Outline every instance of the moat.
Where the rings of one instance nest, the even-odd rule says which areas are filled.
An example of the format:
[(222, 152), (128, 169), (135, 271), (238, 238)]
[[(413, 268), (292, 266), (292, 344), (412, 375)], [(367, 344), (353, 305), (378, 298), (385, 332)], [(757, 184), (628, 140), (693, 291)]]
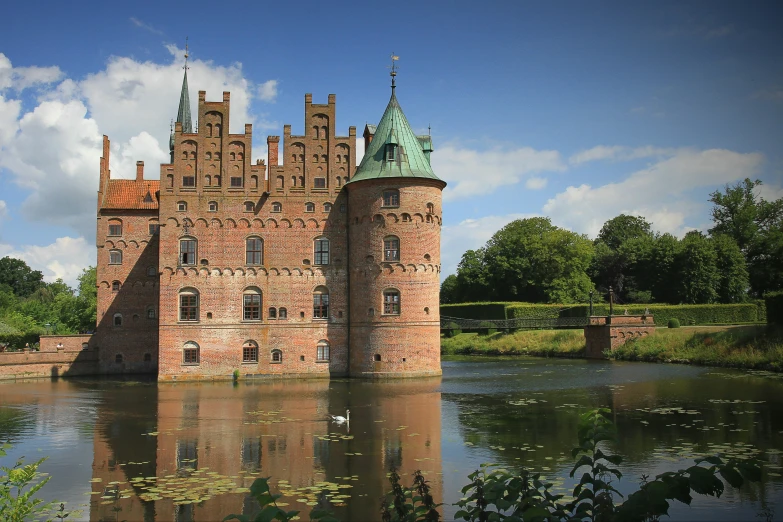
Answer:
[[(219, 520), (229, 513), (255, 512), (245, 492), (256, 476), (270, 476), (288, 509), (301, 509), (303, 521), (315, 505), (331, 508), (342, 521), (379, 520), (379, 497), (389, 488), (385, 473), (394, 464), (407, 479), (416, 468), (424, 471), (449, 521), (468, 474), (485, 462), (538, 469), (566, 493), (579, 412), (598, 406), (612, 407), (620, 437), (614, 449), (625, 457), (620, 491), (634, 490), (642, 474), (652, 475), (689, 466), (701, 453), (766, 459), (762, 482), (745, 486), (740, 492), (729, 487), (720, 499), (696, 497), (691, 507), (674, 504), (672, 520), (753, 520), (766, 506), (783, 515), (783, 375), (690, 366), (600, 361), (481, 357), (445, 359), (441, 378), (379, 382), (352, 380), (317, 380), (160, 384), (153, 380), (103, 380), (83, 378), (0, 383), (0, 439), (14, 443), (4, 466), (23, 454), (28, 461), (48, 455), (42, 469), (52, 476), (43, 496), (68, 502), (69, 509), (80, 510), (76, 520)], [(343, 415), (350, 408), (350, 426), (328, 422), (328, 414)]]

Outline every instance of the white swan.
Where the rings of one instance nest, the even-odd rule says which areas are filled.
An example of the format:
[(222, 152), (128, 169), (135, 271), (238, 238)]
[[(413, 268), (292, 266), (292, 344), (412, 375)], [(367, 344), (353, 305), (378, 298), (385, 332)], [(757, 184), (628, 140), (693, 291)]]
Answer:
[(350, 421), (350, 410), (346, 410), (346, 415), (345, 417), (336, 415), (330, 415), (332, 421), (338, 424), (343, 424)]

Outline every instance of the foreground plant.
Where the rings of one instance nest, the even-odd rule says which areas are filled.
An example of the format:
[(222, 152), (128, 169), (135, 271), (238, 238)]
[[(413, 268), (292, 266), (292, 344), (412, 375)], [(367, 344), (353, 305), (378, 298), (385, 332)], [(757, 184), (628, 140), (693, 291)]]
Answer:
[[(20, 457), (13, 467), (0, 467), (4, 475), (0, 477), (0, 519), (6, 522), (17, 522), (46, 516), (53, 508), (56, 502), (48, 502), (34, 497), (50, 479), (38, 472), (38, 468), (47, 458), (42, 458), (30, 464), (24, 464), (24, 457)], [(60, 505), (54, 516), (58, 519), (64, 519), (70, 515), (65, 510), (64, 503)], [(7, 443), (0, 445), (0, 457), (5, 457), (11, 445)]]
[(388, 475), (393, 490), (382, 499), (381, 513), (383, 522), (403, 522), (436, 521), (440, 520), (440, 513), (436, 510), (441, 504), (435, 503), (430, 491), (429, 483), (424, 477), (420, 470), (415, 471), (413, 475), (413, 488), (408, 488), (400, 484), (400, 477), (393, 467)]
[[(239, 514), (230, 514), (223, 519), (224, 521), (233, 520), (238, 520), (241, 522), (269, 522), (274, 520), (285, 522), (298, 519), (299, 510), (285, 511), (278, 506), (276, 502), (283, 495), (271, 493), (268, 482), (270, 477), (265, 478), (259, 478), (254, 481), (250, 488), (250, 494), (258, 503), (262, 510), (252, 519), (249, 515)], [(329, 511), (323, 510), (313, 510), (310, 514), (310, 520), (318, 520), (322, 522), (338, 522)]]

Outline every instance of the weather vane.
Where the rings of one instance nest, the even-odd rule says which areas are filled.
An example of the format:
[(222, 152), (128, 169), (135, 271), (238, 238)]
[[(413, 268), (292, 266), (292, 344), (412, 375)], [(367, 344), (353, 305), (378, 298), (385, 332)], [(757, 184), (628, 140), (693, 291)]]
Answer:
[(185, 64), (183, 68), (186, 70), (188, 69), (187, 62), (187, 61), (189, 57), (188, 38), (186, 35), (186, 42), (184, 58), (185, 58)]
[(399, 60), (399, 56), (395, 56), (393, 52), (390, 57), (391, 57), (392, 62), (390, 67), (389, 65), (390, 71), (391, 69), (390, 75), (392, 78), (392, 88), (396, 87), (395, 86), (395, 76), (396, 78), (398, 68), (395, 62)]

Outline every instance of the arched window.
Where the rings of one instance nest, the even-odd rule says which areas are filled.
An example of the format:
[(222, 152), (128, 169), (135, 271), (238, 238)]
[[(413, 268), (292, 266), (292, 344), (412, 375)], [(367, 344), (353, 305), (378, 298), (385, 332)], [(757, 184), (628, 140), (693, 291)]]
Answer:
[(313, 293), (313, 317), (316, 318), (325, 319), (329, 317), (329, 294), (328, 289), (324, 286), (318, 286)]
[(317, 352), (316, 361), (328, 361), (330, 358), (330, 346), (327, 340), (320, 340), (317, 345)]
[(243, 293), (243, 320), (248, 321), (257, 321), (261, 320), (261, 314), (262, 298), (260, 289), (253, 287), (248, 287)]
[(210, 152), (206, 152), (205, 155), (205, 159), (207, 160), (211, 160), (212, 158), (212, 156)]
[(214, 127), (214, 136), (217, 137), (221, 137), (221, 132), (222, 128), (221, 124), (215, 124)]
[(122, 220), (110, 220), (108, 226), (108, 236), (122, 236)]
[(180, 265), (196, 265), (197, 249), (197, 241), (193, 238), (184, 238), (180, 240)]
[(154, 307), (148, 307), (147, 310), (147, 318), (150, 319), (155, 319), (156, 317), (156, 312)]
[(274, 363), (282, 363), (282, 351), (278, 349), (275, 349), (271, 351), (271, 362)]
[(324, 126), (322, 127), (321, 128), (321, 139), (326, 139), (327, 137), (327, 128), (328, 127)]
[(399, 195), (399, 191), (395, 189), (392, 189), (383, 191), (383, 207), (399, 207), (399, 201), (400, 203)]
[(273, 307), (270, 307), (268, 310), (268, 319), (276, 319), (277, 317), (277, 309)]
[(147, 269), (147, 276), (152, 277), (157, 276), (158, 274), (157, 267), (153, 266), (149, 266)]
[(229, 160), (234, 161), (236, 158), (236, 156), (234, 152), (230, 152)]
[(255, 209), (255, 204), (251, 201), (246, 201), (244, 204), (244, 208), (245, 212), (253, 212)]
[(318, 126), (314, 126), (313, 129), (313, 137), (314, 139), (318, 139), (319, 137), (319, 130)]
[(315, 204), (311, 202), (307, 202), (305, 205), (305, 212), (315, 212)]
[(400, 261), (400, 242), (398, 237), (394, 236), (389, 236), (384, 239), (384, 261)]
[(330, 203), (324, 203), (323, 206), (323, 211), (328, 213), (329, 212), (330, 212), (332, 208), (332, 204)]
[(218, 208), (218, 203), (215, 201), (210, 201), (208, 204), (208, 211), (211, 212), (217, 212)]
[(187, 202), (183, 201), (179, 201), (177, 204), (177, 210), (181, 212), (187, 211)]
[(276, 188), (281, 189), (285, 188), (284, 187), (284, 177), (282, 176), (277, 176), (277, 184)]
[(271, 211), (277, 213), (282, 212), (282, 204), (278, 202), (273, 202), (272, 204)]
[(194, 342), (190, 341), (184, 344), (183, 351), (183, 365), (199, 365), (200, 361), (200, 348), (198, 344)]
[(398, 290), (394, 289), (388, 289), (383, 291), (384, 311), (384, 315), (400, 315), (400, 294)]
[(199, 321), (199, 294), (197, 290), (192, 288), (190, 289), (184, 289), (179, 292), (179, 307), (180, 311), (179, 316), (180, 321)]
[(258, 237), (250, 237), (246, 239), (246, 265), (259, 265), (263, 264), (263, 240)]
[(115, 363), (120, 364), (123, 362), (123, 355), (120, 353), (119, 353), (115, 355)]
[(242, 350), (242, 363), (258, 363), (258, 346), (255, 341), (249, 340), (244, 343)]
[(213, 133), (213, 127), (211, 123), (207, 123), (206, 126), (206, 133), (207, 137), (212, 137)]
[(121, 288), (121, 282), (116, 280), (112, 282), (112, 291), (114, 292), (118, 292)]
[(427, 209), (427, 213), (432, 214), (434, 213), (434, 204), (432, 203), (427, 203), (426, 208)]
[(122, 264), (122, 251), (120, 250), (110, 250), (109, 253), (109, 264)]
[(326, 238), (320, 237), (322, 238), (316, 238), (314, 242), (314, 265), (329, 265), (329, 240)]
[(278, 311), (278, 315), (279, 319), (287, 319), (287, 309), (283, 307), (280, 307)]
[(113, 326), (119, 327), (122, 326), (122, 314), (118, 313), (115, 313), (113, 317)]

